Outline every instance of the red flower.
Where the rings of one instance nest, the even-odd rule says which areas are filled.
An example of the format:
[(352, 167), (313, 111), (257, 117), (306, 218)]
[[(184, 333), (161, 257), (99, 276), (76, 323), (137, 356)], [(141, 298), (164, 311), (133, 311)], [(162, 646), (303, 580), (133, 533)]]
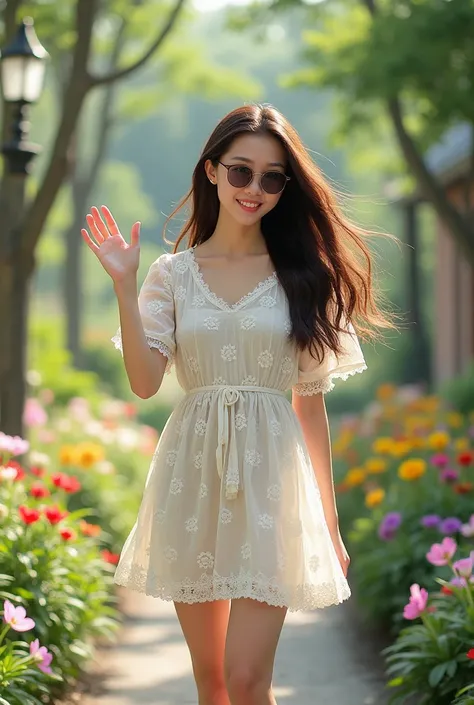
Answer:
[(78, 491), (81, 489), (81, 485), (79, 481), (76, 477), (70, 476), (64, 473), (57, 473), (53, 475), (52, 474), (51, 478), (54, 485), (59, 488), (64, 490), (69, 493), (73, 493)]
[(471, 648), (467, 653), (467, 657), (474, 660), (474, 648)]
[(474, 454), (470, 451), (465, 451), (458, 454), (457, 461), (458, 463), (463, 466), (469, 466), (473, 460), (474, 458)]
[(446, 586), (443, 585), (441, 588), (441, 593), (443, 593), (445, 595), (449, 595), (449, 596), (454, 594), (454, 591)]
[(39, 520), (40, 516), (40, 512), (36, 509), (32, 509), (24, 505), (19, 505), (19, 511), (20, 517), (24, 523), (28, 525), (34, 523)]
[(106, 549), (105, 549), (101, 551), (102, 558), (107, 562), (113, 564), (117, 564), (120, 558), (119, 554), (116, 554), (111, 552)]
[(63, 512), (56, 506), (49, 506), (44, 509), (44, 513), (50, 524), (54, 525), (58, 523), (68, 516), (68, 511)]
[(44, 475), (45, 469), (41, 467), (37, 466), (33, 466), (30, 470), (32, 474), (36, 476), (41, 477)]
[(43, 485), (39, 483), (35, 483), (31, 486), (30, 491), (30, 495), (36, 498), (43, 498), (49, 496), (49, 490)]
[(76, 538), (76, 534), (73, 530), (68, 528), (65, 528), (60, 530), (60, 534), (62, 538), (66, 541)]
[(473, 490), (474, 486), (473, 483), (469, 482), (464, 482), (460, 483), (458, 483), (452, 487), (457, 494), (465, 494), (469, 493)]
[(23, 480), (26, 474), (22, 466), (17, 461), (11, 460), (7, 463), (6, 467), (14, 468), (17, 472), (16, 476), (14, 479), (15, 482)]

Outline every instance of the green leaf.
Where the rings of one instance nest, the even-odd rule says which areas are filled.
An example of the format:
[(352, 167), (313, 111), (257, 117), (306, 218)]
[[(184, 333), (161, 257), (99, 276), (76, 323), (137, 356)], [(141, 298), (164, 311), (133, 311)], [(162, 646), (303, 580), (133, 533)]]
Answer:
[(429, 684), (432, 688), (436, 688), (436, 686), (440, 683), (444, 676), (447, 670), (448, 662), (443, 663), (439, 664), (433, 668), (430, 672), (428, 680)]

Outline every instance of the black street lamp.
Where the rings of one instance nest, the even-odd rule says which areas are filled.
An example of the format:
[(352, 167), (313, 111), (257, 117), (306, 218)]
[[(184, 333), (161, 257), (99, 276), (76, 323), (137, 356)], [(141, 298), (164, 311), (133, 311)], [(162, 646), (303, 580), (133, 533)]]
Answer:
[(28, 114), (29, 106), (37, 101), (42, 93), (45, 69), (45, 60), (48, 54), (37, 38), (31, 18), (24, 18), (19, 25), (17, 33), (9, 45), (2, 50), (0, 56), (0, 66), (3, 97), (5, 102), (14, 105), (14, 116), (11, 139), (2, 146), (2, 151), (5, 156), (10, 173), (24, 175), (28, 173), (32, 158), (41, 150), (38, 145), (28, 143), (26, 139), (29, 129)]

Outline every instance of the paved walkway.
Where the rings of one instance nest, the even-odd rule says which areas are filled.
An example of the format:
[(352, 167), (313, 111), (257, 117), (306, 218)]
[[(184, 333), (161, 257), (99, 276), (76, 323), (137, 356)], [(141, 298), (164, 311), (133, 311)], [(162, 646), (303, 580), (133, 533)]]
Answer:
[[(362, 625), (356, 623), (351, 602), (316, 612), (288, 613), (278, 649), (274, 679), (274, 690), (279, 705), (384, 705), (387, 700), (381, 673), (381, 662)], [(97, 694), (86, 696), (80, 705), (198, 705), (189, 657), (172, 604), (124, 591), (125, 622), (119, 643), (110, 649), (99, 653), (99, 671), (95, 678)]]

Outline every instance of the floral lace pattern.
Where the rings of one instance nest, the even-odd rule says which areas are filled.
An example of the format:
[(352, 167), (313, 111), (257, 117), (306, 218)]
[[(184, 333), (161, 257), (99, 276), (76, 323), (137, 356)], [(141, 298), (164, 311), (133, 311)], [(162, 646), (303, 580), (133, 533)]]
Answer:
[[(289, 605), (289, 611), (320, 609), (341, 603), (350, 597), (351, 591), (345, 579), (333, 582), (299, 584), (285, 590), (281, 585), (278, 576), (269, 577), (260, 572), (252, 573), (241, 569), (237, 575), (221, 576), (215, 572), (211, 575), (204, 572), (196, 582), (188, 578), (175, 583), (164, 582), (160, 576), (138, 565), (133, 565), (128, 569), (117, 570), (114, 582), (144, 594), (165, 600), (191, 604), (217, 600), (244, 598), (250, 598), (273, 606), (284, 607)], [(211, 560), (205, 562), (211, 567)], [(200, 554), (206, 556), (212, 554)]]
[(350, 377), (358, 373), (362, 373), (368, 367), (364, 364), (352, 370), (342, 373), (335, 372), (327, 377), (315, 381), (298, 383), (293, 387), (293, 391), (300, 396), (308, 396), (320, 393), (326, 394), (333, 390), (335, 386), (333, 379), (339, 379), (346, 380)]
[[(157, 349), (167, 358), (167, 365), (166, 363), (165, 373), (170, 374), (173, 363), (173, 357), (169, 347), (159, 340), (145, 334), (145, 337), (149, 347)], [(115, 335), (111, 339), (114, 345), (115, 349), (119, 350), (123, 354), (123, 348), (121, 332), (121, 328), (119, 328)]]

